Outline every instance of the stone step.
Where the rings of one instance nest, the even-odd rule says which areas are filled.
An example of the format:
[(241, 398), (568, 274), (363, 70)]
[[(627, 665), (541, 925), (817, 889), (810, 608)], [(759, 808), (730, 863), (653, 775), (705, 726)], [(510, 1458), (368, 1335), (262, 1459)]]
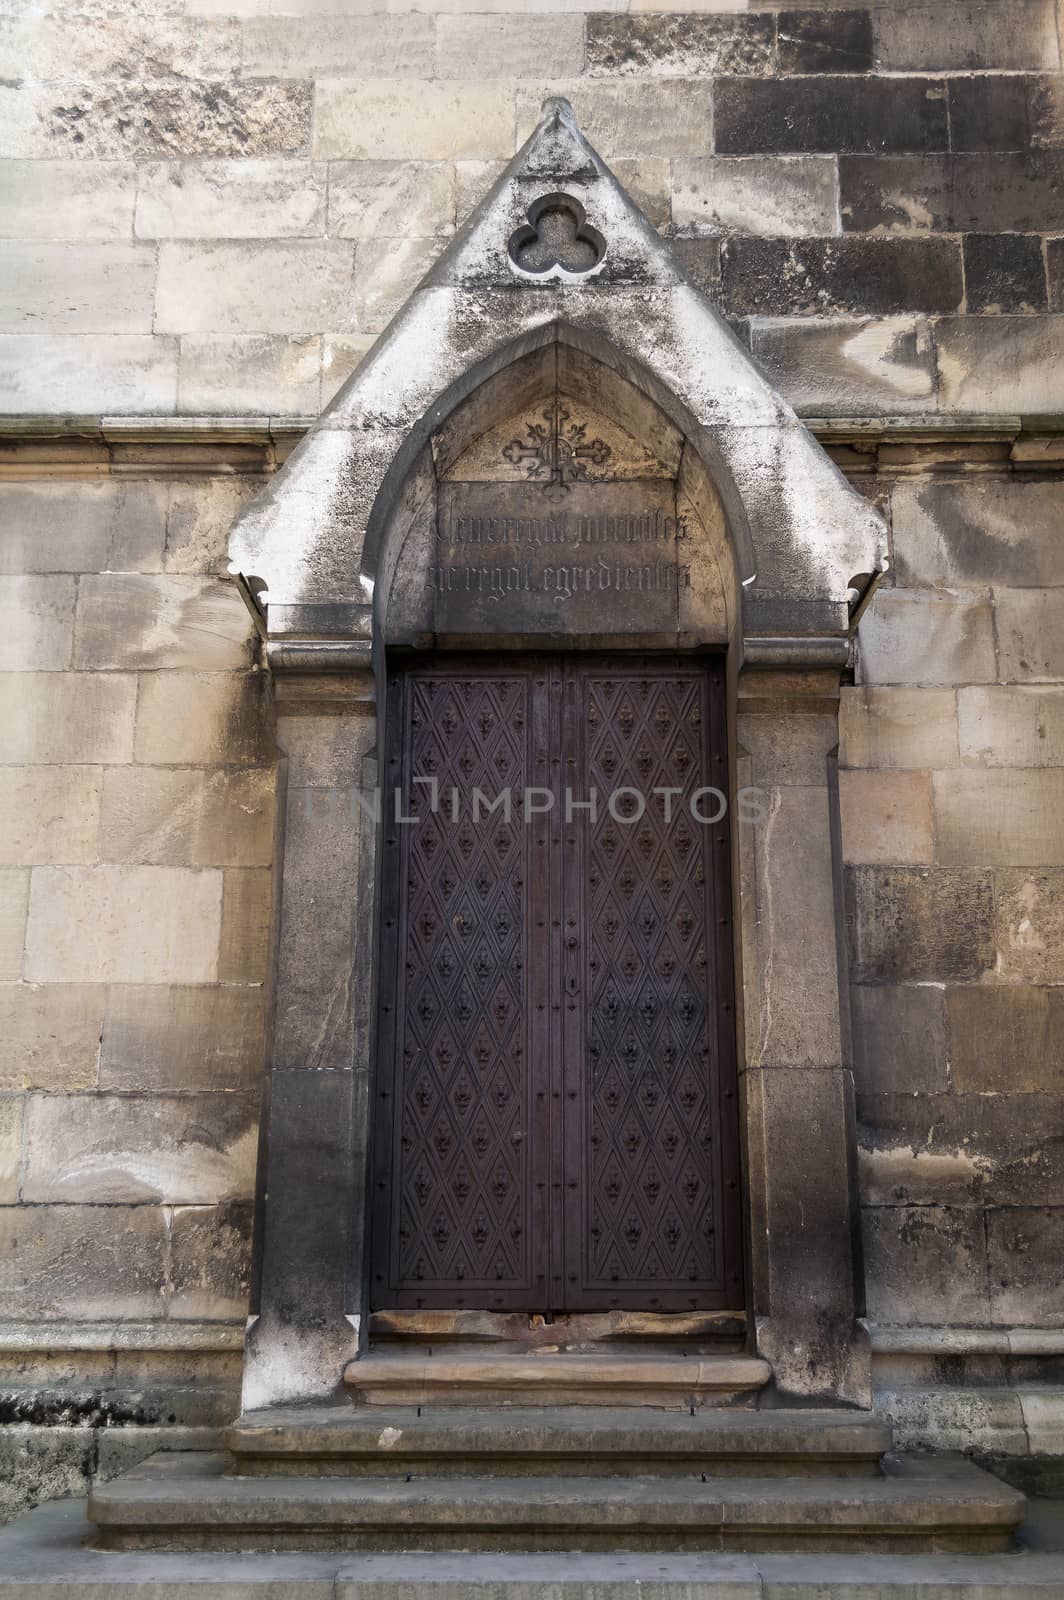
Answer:
[(1016, 1553), (947, 1554), (854, 1552), (801, 1554), (696, 1552), (572, 1553), (417, 1552), (209, 1551), (201, 1553), (88, 1549), (84, 1501), (71, 1500), (46, 1503), (0, 1529), (0, 1597), (4, 1600), (297, 1600), (834, 1600), (1063, 1600), (1064, 1556), (1060, 1540)]
[(713, 1475), (782, 1476), (878, 1474), (879, 1459), (892, 1445), (890, 1428), (867, 1414), (841, 1410), (750, 1410), (738, 1408), (705, 1408), (694, 1413), (643, 1408), (567, 1407), (477, 1409), (440, 1406), (393, 1408), (347, 1406), (288, 1408), (246, 1414), (226, 1431), (225, 1444), (234, 1456), (237, 1475), (372, 1476), (412, 1473), (418, 1476), (668, 1476), (706, 1472)]
[(1024, 1497), (961, 1458), (934, 1466), (902, 1461), (880, 1478), (578, 1478), (265, 1478), (225, 1476), (226, 1456), (159, 1453), (139, 1468), (92, 1492), (89, 1509), (101, 1548), (170, 1550), (273, 1549), (604, 1551), (649, 1550), (789, 1551), (822, 1550), (974, 1551), (1007, 1549), (1024, 1511)]
[(349, 1390), (361, 1404), (401, 1406), (431, 1403), (453, 1405), (640, 1405), (681, 1408), (751, 1403), (772, 1376), (768, 1363), (758, 1358), (685, 1351), (625, 1352), (539, 1350), (526, 1354), (485, 1351), (452, 1352), (417, 1349), (371, 1352), (347, 1365), (344, 1377)]

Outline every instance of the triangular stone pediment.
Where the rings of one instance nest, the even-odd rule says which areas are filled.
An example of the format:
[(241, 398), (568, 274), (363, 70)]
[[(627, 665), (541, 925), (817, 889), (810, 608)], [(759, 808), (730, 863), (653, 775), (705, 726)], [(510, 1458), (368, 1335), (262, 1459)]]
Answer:
[[(869, 582), (886, 566), (886, 530), (878, 514), (851, 486), (774, 388), (716, 308), (687, 278), (680, 263), (579, 130), (567, 101), (551, 100), (536, 130), (267, 489), (239, 518), (230, 537), (231, 568), (259, 598), (271, 638), (371, 638), (379, 579), (390, 569), (385, 547), (394, 503), (453, 415), (480, 387), (532, 353), (556, 346), (597, 365), (642, 395), (708, 476), (728, 524), (746, 639), (846, 640), (850, 615)], [(654, 441), (634, 439), (630, 447), (654, 457)], [(509, 414), (496, 424), (512, 430), (521, 419)]]

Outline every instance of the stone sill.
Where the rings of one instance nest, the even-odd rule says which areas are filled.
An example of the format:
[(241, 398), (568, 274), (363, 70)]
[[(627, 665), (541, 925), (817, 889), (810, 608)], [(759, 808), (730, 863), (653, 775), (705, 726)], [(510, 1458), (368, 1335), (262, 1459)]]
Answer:
[(873, 1354), (939, 1355), (990, 1354), (1035, 1356), (1064, 1354), (1064, 1328), (888, 1327), (866, 1323)]
[(74, 1351), (173, 1351), (228, 1352), (243, 1350), (244, 1324), (221, 1322), (150, 1322), (66, 1322), (0, 1323), (0, 1353), (9, 1354)]

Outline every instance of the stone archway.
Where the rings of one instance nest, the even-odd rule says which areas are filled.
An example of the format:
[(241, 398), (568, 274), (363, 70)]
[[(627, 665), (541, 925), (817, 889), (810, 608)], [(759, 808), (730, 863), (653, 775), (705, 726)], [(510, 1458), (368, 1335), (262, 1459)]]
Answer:
[[(552, 103), (537, 133), (268, 491), (233, 529), (233, 568), (260, 615), (276, 689), (279, 743), (289, 759), (276, 947), (275, 1012), (258, 1226), (258, 1263), (245, 1373), (245, 1407), (331, 1394), (365, 1342), (370, 1084), (372, 1080), (379, 836), (371, 797), (379, 783), (386, 645), (634, 644), (655, 648), (726, 648), (735, 743), (730, 784), (758, 783), (770, 796), (764, 827), (742, 831), (737, 843), (740, 1074), (745, 1113), (753, 1333), (783, 1392), (868, 1404), (869, 1383), (854, 1246), (851, 1085), (840, 999), (830, 780), (839, 676), (847, 657), (850, 615), (883, 563), (884, 528), (776, 395), (580, 135), (565, 104)], [(535, 605), (455, 605), (438, 581), (440, 511), (464, 485), (468, 510), (485, 483), (520, 482), (531, 409), (555, 406), (541, 463), (553, 475), (562, 453), (556, 409), (563, 394), (600, 419), (595, 438), (686, 507), (698, 533), (685, 589), (674, 576), (650, 606), (590, 605), (577, 627), (556, 626), (541, 589)], [(593, 269), (545, 284), (514, 268), (508, 248), (537, 194), (576, 191), (606, 250)], [(476, 463), (500, 428), (514, 446), (503, 481)]]

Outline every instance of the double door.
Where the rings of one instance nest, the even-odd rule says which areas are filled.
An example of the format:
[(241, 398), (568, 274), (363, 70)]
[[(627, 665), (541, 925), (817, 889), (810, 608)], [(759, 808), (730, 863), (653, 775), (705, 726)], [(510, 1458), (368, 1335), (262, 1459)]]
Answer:
[(732, 994), (729, 819), (722, 811), (727, 767), (720, 658), (493, 657), (398, 665), (390, 675), (383, 801), (382, 935), (372, 1194), (374, 1307), (524, 1309), (529, 1311), (739, 1309), (743, 1302)]

